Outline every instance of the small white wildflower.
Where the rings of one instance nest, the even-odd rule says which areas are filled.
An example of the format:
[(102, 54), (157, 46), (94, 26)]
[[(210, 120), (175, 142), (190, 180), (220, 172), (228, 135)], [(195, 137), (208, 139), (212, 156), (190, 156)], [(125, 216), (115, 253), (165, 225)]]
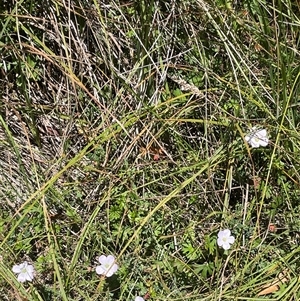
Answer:
[(145, 301), (144, 298), (143, 298), (139, 296), (138, 295), (135, 299), (135, 301)]
[(32, 281), (34, 277), (34, 267), (25, 261), (19, 265), (14, 265), (12, 269), (13, 272), (17, 274), (18, 274), (18, 276), (17, 278), (19, 282)]
[(231, 235), (231, 231), (228, 229), (223, 230), (219, 231), (218, 236), (217, 242), (218, 246), (222, 247), (224, 250), (228, 250), (231, 246), (231, 244), (233, 244), (235, 240), (234, 236)]
[(106, 277), (110, 277), (115, 273), (116, 273), (119, 267), (115, 262), (115, 257), (111, 255), (105, 256), (106, 255), (101, 255), (99, 258), (100, 265), (96, 267), (96, 273), (100, 275), (105, 275)]
[(257, 127), (253, 127), (250, 132), (245, 136), (245, 140), (252, 146), (250, 147), (257, 148), (261, 146), (264, 147), (268, 145), (269, 141), (266, 129), (257, 129)]

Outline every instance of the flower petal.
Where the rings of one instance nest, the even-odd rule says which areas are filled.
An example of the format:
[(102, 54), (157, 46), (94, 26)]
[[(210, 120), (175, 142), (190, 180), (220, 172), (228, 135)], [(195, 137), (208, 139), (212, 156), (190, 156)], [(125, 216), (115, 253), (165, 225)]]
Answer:
[(96, 267), (96, 273), (99, 275), (104, 275), (106, 273), (106, 269), (101, 265), (97, 266)]
[(23, 283), (27, 280), (26, 273), (20, 273), (17, 278), (19, 282)]
[(110, 269), (106, 272), (105, 276), (107, 277), (111, 277), (114, 273), (112, 269)]
[(218, 238), (223, 238), (224, 236), (224, 231), (222, 230), (221, 229), (218, 233)]
[(222, 247), (223, 243), (223, 241), (221, 237), (220, 236), (217, 240), (217, 242), (218, 246)]
[(21, 264), (19, 265), (14, 265), (12, 269), (13, 272), (16, 273), (21, 273), (22, 269), (22, 265)]
[(225, 229), (224, 231), (223, 229), (223, 235), (227, 237), (229, 237), (231, 235), (231, 231), (229, 229)]
[(109, 277), (116, 273), (119, 267), (117, 264), (113, 264), (108, 270), (106, 274), (107, 277)]
[(267, 136), (267, 131), (264, 129), (262, 129), (256, 132), (256, 136), (260, 138), (266, 138)]
[(228, 237), (227, 243), (228, 242), (229, 244), (233, 244), (235, 240), (236, 239), (232, 236)]
[(115, 261), (115, 257), (113, 255), (109, 255), (108, 254), (106, 263), (112, 265)]
[(255, 141), (257, 140), (253, 139), (251, 141), (250, 139), (250, 144), (252, 148), (258, 148), (260, 145), (260, 141)]
[(34, 273), (34, 267), (32, 265), (28, 265), (26, 268), (27, 273), (32, 274)]
[(98, 260), (101, 264), (106, 264), (107, 262), (107, 257), (105, 255), (101, 255)]
[(230, 249), (230, 244), (227, 242), (225, 242), (225, 244), (224, 242), (222, 246), (224, 250), (226, 250)]
[(32, 273), (27, 273), (29, 272), (25, 273), (22, 274), (24, 274), (27, 281), (32, 281), (34, 277)]
[(268, 140), (266, 137), (265, 139), (260, 141), (260, 145), (265, 147), (266, 146), (267, 146), (269, 141)]

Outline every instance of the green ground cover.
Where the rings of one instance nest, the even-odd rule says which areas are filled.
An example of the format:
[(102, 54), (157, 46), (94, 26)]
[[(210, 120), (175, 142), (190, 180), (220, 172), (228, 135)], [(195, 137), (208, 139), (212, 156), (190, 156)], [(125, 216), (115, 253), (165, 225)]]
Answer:
[(300, 1), (278, 0), (268, 1), (180, 0), (176, 1), (148, 0), (117, 1), (85, 0), (2, 0), (0, 8), (0, 300), (106, 300), (151, 300), (185, 301), (208, 300), (300, 300), (300, 173), (300, 79)]

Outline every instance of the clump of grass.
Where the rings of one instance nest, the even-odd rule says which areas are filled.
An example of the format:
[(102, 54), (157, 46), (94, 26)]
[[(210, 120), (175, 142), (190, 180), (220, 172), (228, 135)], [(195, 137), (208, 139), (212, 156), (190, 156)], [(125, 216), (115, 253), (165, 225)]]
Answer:
[[(54, 0), (44, 4), (30, 0), (14, 3), (5, 1), (0, 10), (1, 101), (0, 106), (1, 165), (0, 186), (1, 203), (0, 246), (0, 297), (4, 300), (133, 300), (137, 296), (152, 300), (268, 300), (299, 300), (299, 159), (298, 109), (299, 87), (299, 7), (290, 1), (235, 3), (228, 1), (180, 1), (168, 3), (161, 1), (110, 2), (73, 0), (63, 4)], [(116, 259), (120, 270), (111, 277), (101, 277), (95, 274), (98, 256), (112, 254)], [(243, 139), (253, 127), (267, 130), (269, 140), (267, 147), (253, 148)], [(19, 283), (11, 267), (25, 261), (34, 266), (35, 273), (33, 282)], [(236, 240), (229, 250), (224, 250), (217, 244), (217, 234), (223, 229), (230, 229)]]

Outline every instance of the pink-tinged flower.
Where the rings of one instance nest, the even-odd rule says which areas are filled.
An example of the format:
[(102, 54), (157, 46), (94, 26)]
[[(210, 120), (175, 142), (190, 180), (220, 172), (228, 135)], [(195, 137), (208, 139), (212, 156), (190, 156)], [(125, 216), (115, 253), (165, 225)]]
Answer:
[(268, 132), (264, 129), (257, 129), (257, 127), (253, 127), (250, 132), (250, 133), (245, 136), (245, 140), (250, 144), (252, 148), (257, 148), (261, 146), (264, 147), (268, 145), (269, 141), (267, 133)]
[(97, 266), (96, 269), (96, 273), (100, 275), (105, 275), (106, 277), (110, 277), (115, 273), (116, 273), (119, 267), (115, 262), (116, 262), (115, 257), (111, 255), (105, 256), (106, 255), (101, 255), (98, 259), (101, 265)]
[(14, 265), (12, 269), (13, 272), (19, 275), (17, 276), (18, 281), (23, 283), (24, 282), (33, 280), (35, 271), (33, 266), (29, 264), (25, 261), (19, 265)]
[(138, 295), (135, 299), (135, 301), (145, 301), (144, 298), (143, 298), (139, 296)]
[(223, 230), (219, 231), (218, 236), (217, 242), (218, 246), (222, 247), (225, 251), (226, 250), (230, 249), (231, 245), (232, 244), (233, 244), (235, 240), (234, 236), (231, 235), (231, 231), (228, 229)]

